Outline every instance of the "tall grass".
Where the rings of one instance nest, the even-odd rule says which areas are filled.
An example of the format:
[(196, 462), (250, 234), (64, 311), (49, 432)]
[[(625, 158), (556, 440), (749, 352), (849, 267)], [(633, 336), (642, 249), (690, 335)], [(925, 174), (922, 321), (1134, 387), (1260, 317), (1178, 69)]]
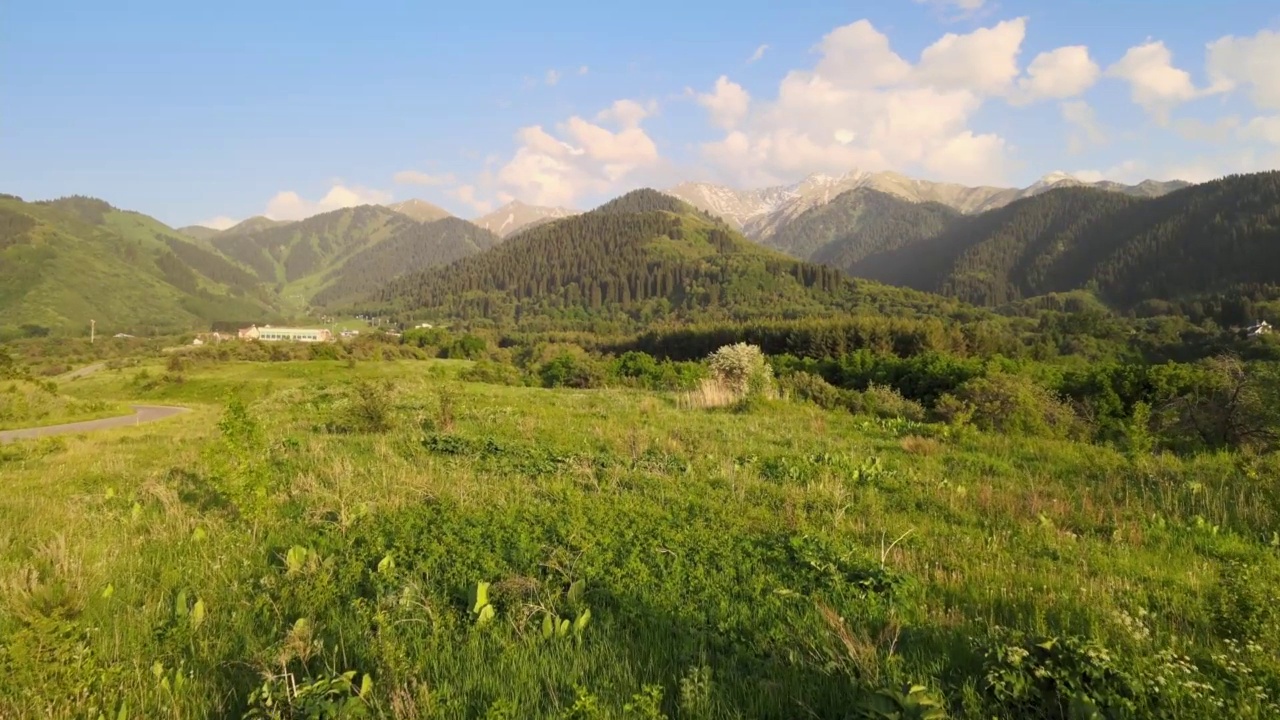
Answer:
[[(1117, 702), (1124, 677), (1169, 683), (1160, 696), (1134, 695), (1131, 717), (1269, 717), (1280, 676), (1273, 595), (1280, 573), (1273, 536), (1280, 522), (1275, 457), (1131, 458), (1100, 447), (975, 433), (952, 435), (795, 403), (770, 403), (754, 414), (694, 412), (709, 405), (628, 390), (575, 391), (453, 383), (425, 377), (420, 363), (195, 365), (181, 385), (136, 390), (130, 370), (82, 381), (97, 394), (122, 399), (182, 398), (195, 412), (152, 426), (0, 448), (0, 717), (161, 717), (238, 717), (270, 697), (300, 713), (309, 696), (394, 717), (851, 717), (874, 697), (908, 704), (937, 696), (956, 717), (1052, 717), (1047, 703), (1067, 701), (1058, 690), (1018, 682), (1017, 668), (999, 659), (1024, 646), (997, 626), (1029, 634), (1058, 663), (1043, 672), (1096, 672), (1091, 698)], [(391, 378), (395, 391), (361, 398), (360, 379)], [(1103, 667), (1070, 638), (1096, 643), (1120, 668)], [(223, 408), (232, 394), (243, 399), (243, 417)], [(476, 609), (479, 584), (493, 615)], [(1015, 697), (1001, 688), (1035, 688)]]

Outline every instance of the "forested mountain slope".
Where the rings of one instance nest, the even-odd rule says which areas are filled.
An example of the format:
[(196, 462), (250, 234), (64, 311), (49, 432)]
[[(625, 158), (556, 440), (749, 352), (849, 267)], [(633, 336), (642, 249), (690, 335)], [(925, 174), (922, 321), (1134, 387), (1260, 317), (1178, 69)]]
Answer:
[(957, 221), (939, 235), (865, 257), (846, 268), (855, 275), (943, 294), (978, 304), (995, 305), (1041, 294), (1089, 288), (1113, 306), (1130, 306), (1147, 299), (1176, 299), (1198, 294), (1223, 292), (1239, 286), (1280, 283), (1280, 172), (1233, 176), (1148, 199), (1087, 188), (1060, 189), (1018, 201), (1000, 209)]
[(767, 240), (765, 244), (793, 256), (845, 270), (869, 255), (908, 246), (939, 234), (961, 216), (959, 212), (939, 203), (915, 203), (875, 190), (863, 188), (845, 192), (828, 203), (806, 211)]
[(857, 305), (884, 301), (883, 292), (900, 294), (889, 305), (934, 304), (935, 298), (851, 281), (834, 269), (800, 262), (748, 241), (720, 221), (671, 196), (646, 189), (629, 193), (585, 214), (562, 219), (522, 232), (500, 246), (442, 268), (400, 278), (376, 298), (401, 309), (437, 317), (486, 318), (507, 324), (535, 317), (569, 320), (624, 316), (643, 321), (661, 319), (777, 317), (844, 312)]
[(396, 278), (446, 264), (493, 247), (502, 241), (496, 234), (456, 217), (448, 217), (439, 220), (400, 227), (392, 236), (357, 253), (337, 267), (327, 272), (323, 280), (324, 288), (313, 297), (313, 303), (329, 306), (357, 300), (374, 293)]

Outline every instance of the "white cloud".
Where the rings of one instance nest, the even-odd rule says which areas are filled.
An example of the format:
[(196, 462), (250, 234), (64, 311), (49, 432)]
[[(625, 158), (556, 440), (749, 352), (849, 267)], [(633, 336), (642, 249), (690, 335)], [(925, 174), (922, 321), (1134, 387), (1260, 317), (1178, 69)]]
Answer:
[(769, 48), (769, 44), (762, 44), (756, 48), (752, 55), (748, 58), (747, 63), (749, 64), (754, 63), (762, 59)]
[(723, 77), (713, 92), (697, 96), (715, 125), (727, 130), (722, 139), (702, 145), (702, 156), (730, 182), (753, 186), (791, 181), (813, 172), (842, 173), (853, 169), (917, 171), (940, 180), (986, 184), (1005, 182), (1010, 148), (1003, 138), (968, 127), (985, 98), (1009, 94), (1018, 75), (1017, 58), (1025, 31), (1025, 19), (1018, 18), (964, 35), (948, 34), (924, 50), (915, 66), (892, 51), (888, 38), (865, 19), (833, 30), (817, 45), (818, 58), (813, 68), (792, 70), (779, 84), (776, 98), (768, 101), (751, 100), (744, 90), (737, 94)]
[(914, 0), (918, 4), (924, 4), (931, 5), (940, 9), (953, 9), (959, 12), (963, 16), (975, 13), (979, 10), (986, 4), (986, 0)]
[(277, 220), (297, 220), (338, 209), (366, 204), (384, 204), (391, 201), (392, 195), (384, 191), (360, 187), (350, 187), (335, 183), (323, 197), (315, 201), (306, 200), (294, 191), (283, 191), (271, 198), (264, 214), (269, 218)]
[(239, 221), (226, 216), (218, 216), (207, 220), (196, 223), (196, 225), (219, 230), (224, 230), (236, 225)]
[(412, 170), (406, 170), (395, 173), (393, 177), (393, 181), (398, 184), (409, 184), (427, 186), (436, 186), (451, 185), (456, 182), (455, 176), (451, 173), (447, 173), (435, 175)]
[(1241, 87), (1248, 87), (1253, 104), (1261, 108), (1280, 109), (1280, 32), (1262, 30), (1252, 37), (1241, 37), (1227, 36), (1210, 43), (1207, 48), (1207, 68), (1214, 90), (1226, 91)]
[(1256, 117), (1239, 129), (1240, 138), (1251, 141), (1259, 141), (1280, 146), (1280, 115), (1268, 117)]
[(491, 201), (480, 199), (477, 195), (477, 191), (474, 185), (468, 184), (464, 184), (451, 189), (448, 193), (450, 196), (467, 205), (478, 215), (483, 215), (492, 211), (494, 207)]
[(1095, 170), (1078, 170), (1068, 174), (1083, 182), (1094, 183), (1106, 180), (1130, 184), (1135, 184), (1145, 179), (1142, 175), (1145, 165), (1139, 161), (1130, 159), (1119, 163), (1101, 171)]
[(1175, 132), (1184, 139), (1193, 141), (1215, 143), (1223, 142), (1231, 138), (1240, 127), (1240, 119), (1235, 116), (1225, 116), (1209, 122), (1194, 118), (1187, 118), (1174, 121), (1172, 125)]
[(508, 197), (517, 197), (527, 202), (540, 205), (571, 206), (583, 196), (605, 193), (619, 189), (622, 182), (639, 170), (656, 167), (661, 161), (656, 144), (639, 125), (643, 119), (629, 103), (614, 104), (602, 114), (620, 124), (622, 129), (614, 132), (574, 115), (556, 128), (559, 137), (548, 132), (541, 126), (523, 127), (517, 135), (521, 145), (512, 158), (498, 170), (493, 180)]
[(709, 111), (714, 125), (730, 131), (746, 116), (750, 103), (750, 96), (741, 86), (722, 75), (717, 79), (713, 92), (696, 95), (697, 102)]
[(1068, 151), (1073, 154), (1079, 153), (1089, 146), (1102, 144), (1106, 142), (1106, 134), (1098, 123), (1093, 107), (1083, 100), (1073, 100), (1060, 103), (1060, 111), (1064, 120), (1072, 129), (1068, 137)]
[(1153, 41), (1129, 49), (1121, 59), (1106, 70), (1106, 76), (1124, 80), (1129, 84), (1131, 99), (1162, 125), (1167, 123), (1170, 111), (1177, 105), (1192, 100), (1202, 94), (1195, 86), (1188, 72), (1173, 66), (1171, 51), (1160, 41)]
[(546, 71), (545, 78), (545, 83), (549, 86), (554, 86), (558, 84), (561, 76), (558, 70), (553, 69)]
[(948, 33), (924, 50), (913, 74), (917, 82), (945, 90), (964, 89), (982, 93), (997, 94), (1009, 87), (1019, 73), (1017, 59), (1026, 30), (1026, 17), (1001, 22), (990, 28), (981, 28), (965, 35)]
[(578, 68), (577, 74), (581, 76), (587, 75), (589, 72), (589, 68), (587, 65), (583, 65)]
[(911, 65), (891, 50), (888, 37), (881, 33), (867, 20), (861, 20), (835, 29), (826, 35), (817, 48), (822, 56), (813, 73), (828, 78), (839, 78), (845, 85), (872, 88), (900, 83), (911, 72)]
[(623, 129), (639, 126), (643, 120), (657, 112), (657, 104), (655, 100), (645, 104), (629, 99), (621, 99), (616, 101), (608, 108), (599, 112), (595, 118), (598, 122), (608, 122), (613, 123)]
[(1026, 75), (1018, 80), (1018, 89), (1012, 100), (1016, 105), (1043, 99), (1065, 99), (1081, 95), (1095, 83), (1101, 74), (1101, 68), (1091, 59), (1087, 46), (1067, 46), (1038, 54), (1027, 67)]

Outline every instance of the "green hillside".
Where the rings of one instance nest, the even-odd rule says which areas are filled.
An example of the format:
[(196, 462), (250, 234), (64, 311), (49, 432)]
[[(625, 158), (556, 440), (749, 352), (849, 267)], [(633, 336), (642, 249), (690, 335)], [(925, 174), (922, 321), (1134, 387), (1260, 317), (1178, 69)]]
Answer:
[(8, 196), (0, 198), (0, 333), (6, 336), (85, 331), (90, 320), (96, 320), (100, 331), (142, 333), (202, 328), (214, 321), (273, 316), (271, 293), (259, 286), (251, 275), (204, 244), (182, 235), (147, 216), (119, 210), (102, 201), (82, 196), (30, 204)]
[(1113, 306), (1127, 307), (1149, 299), (1170, 300), (1280, 282), (1280, 172), (1233, 176), (1148, 199), (1083, 188), (1054, 190), (975, 217), (964, 218), (937, 235), (866, 257), (847, 266), (853, 275), (940, 293), (978, 304), (995, 305), (1048, 293), (1089, 288)]
[(899, 309), (914, 305), (944, 312), (937, 298), (851, 281), (832, 268), (803, 263), (748, 241), (721, 222), (675, 198), (650, 190), (637, 190), (591, 211), (519, 233), (500, 246), (442, 268), (400, 278), (377, 297), (380, 301), (420, 316), (465, 319), (483, 318), (505, 324), (551, 323), (570, 324), (602, 319), (647, 323), (655, 320), (732, 319), (834, 314), (865, 306)]
[(489, 247), (498, 242), (497, 237), (468, 222), (451, 217), (424, 224), (393, 209), (376, 205), (366, 205), (329, 212), (296, 222), (242, 231), (233, 228), (210, 239), (214, 248), (249, 268), (260, 281), (270, 284), (295, 310), (312, 303), (330, 305), (373, 293), (392, 280), (404, 274), (441, 265)]

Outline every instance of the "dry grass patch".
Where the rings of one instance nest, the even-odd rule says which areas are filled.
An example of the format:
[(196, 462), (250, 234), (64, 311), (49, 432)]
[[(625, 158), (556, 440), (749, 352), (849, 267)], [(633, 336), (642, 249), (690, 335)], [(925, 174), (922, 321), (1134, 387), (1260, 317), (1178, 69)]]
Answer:
[(942, 444), (935, 439), (921, 436), (912, 435), (901, 438), (900, 445), (903, 450), (910, 454), (925, 456), (930, 456), (938, 454), (942, 449)]
[(713, 379), (704, 379), (696, 389), (680, 394), (677, 398), (678, 406), (682, 409), (705, 409), (725, 407), (730, 406), (739, 401), (742, 395), (727, 383)]

